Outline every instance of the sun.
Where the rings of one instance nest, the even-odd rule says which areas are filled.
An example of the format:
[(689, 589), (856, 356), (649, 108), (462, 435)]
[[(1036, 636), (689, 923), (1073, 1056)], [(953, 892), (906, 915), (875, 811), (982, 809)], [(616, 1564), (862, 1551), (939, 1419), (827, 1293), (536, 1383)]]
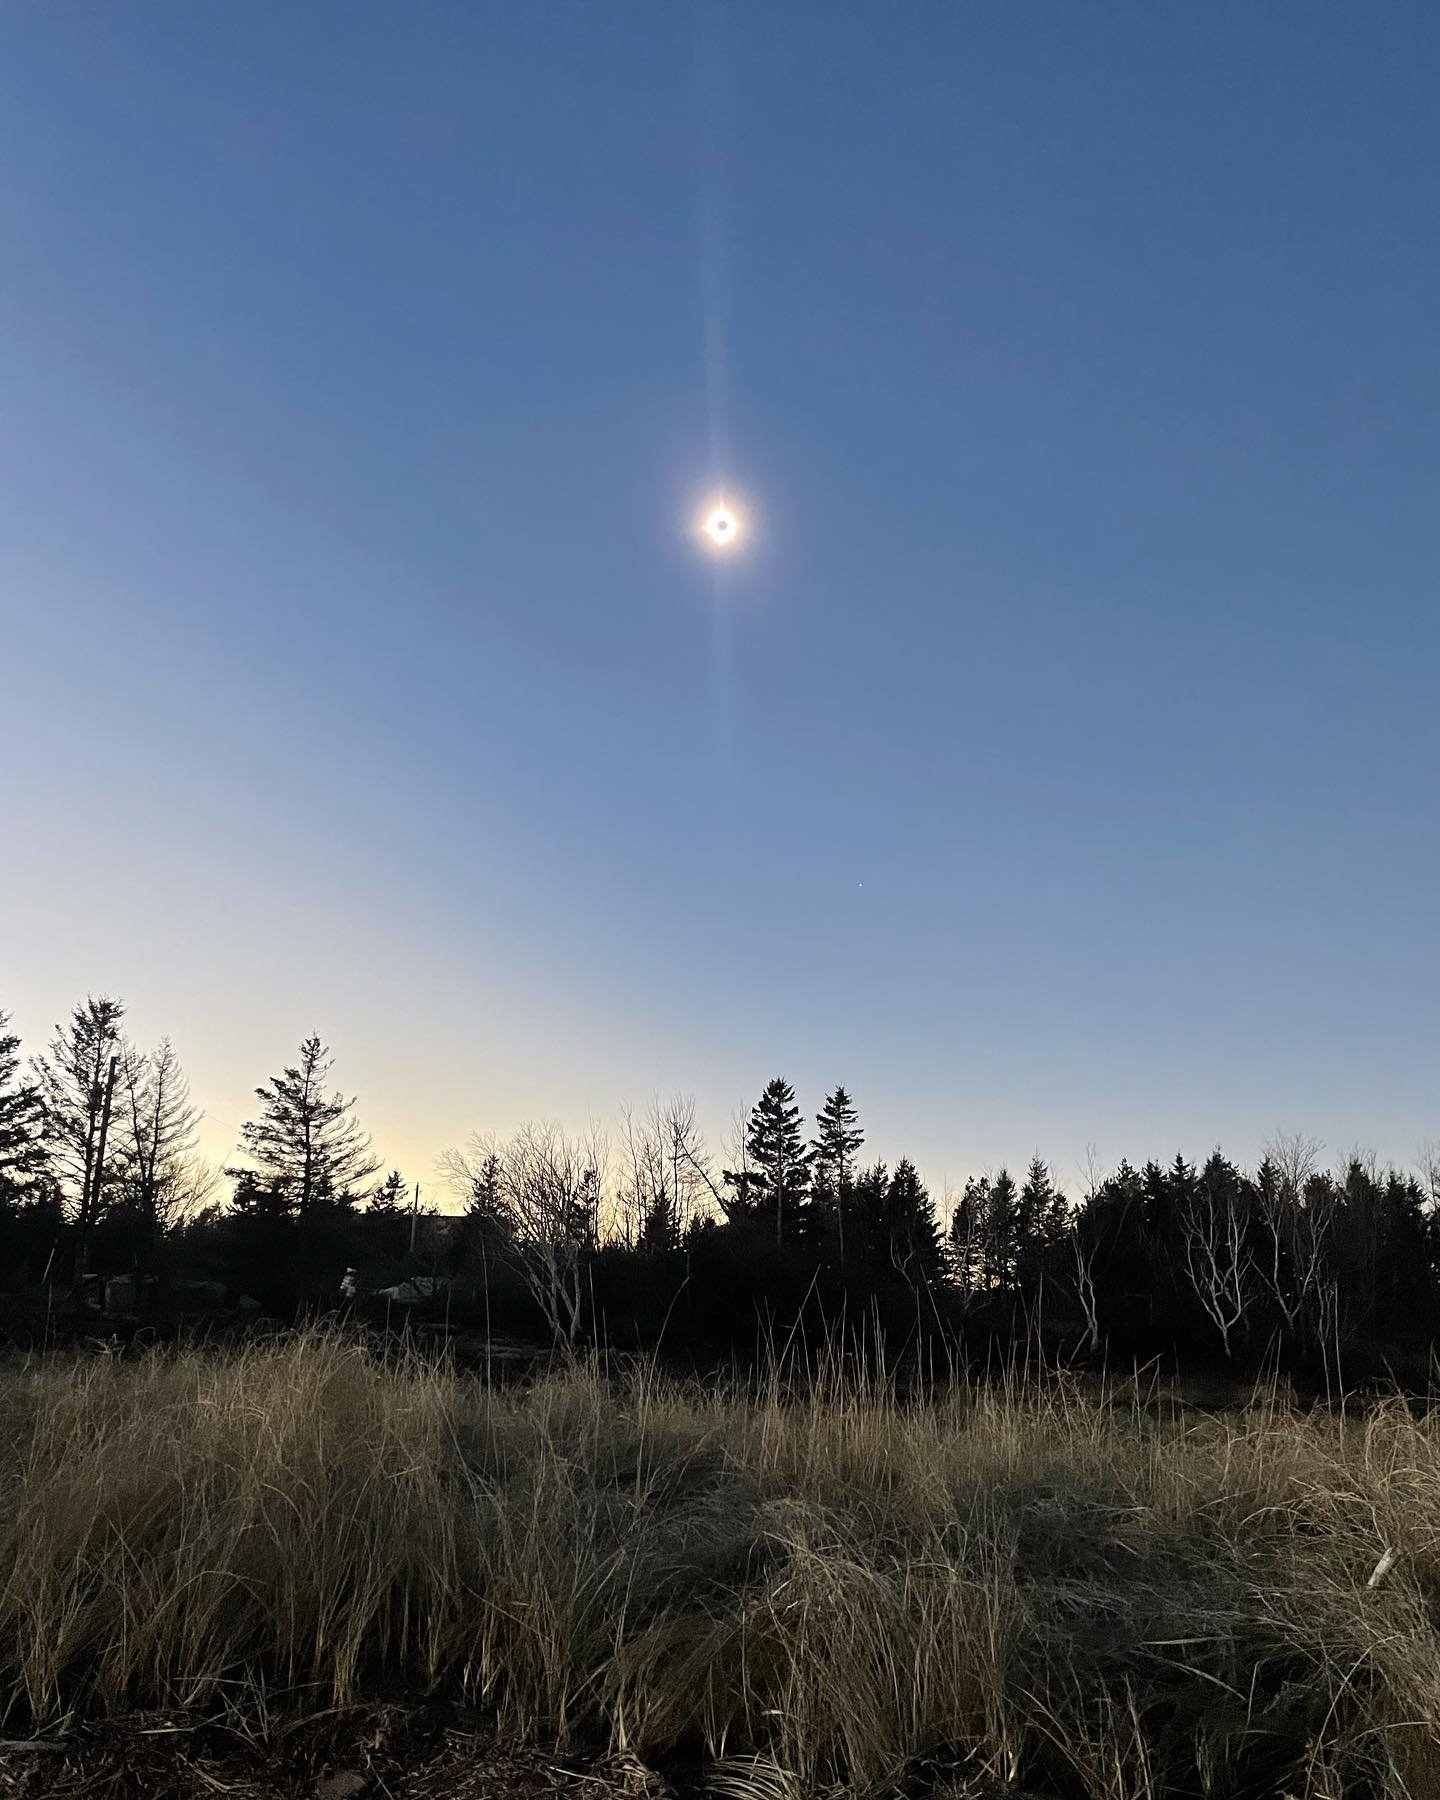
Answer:
[(706, 536), (716, 548), (728, 548), (738, 540), (740, 530), (738, 516), (722, 502), (711, 508), (705, 518), (702, 528)]

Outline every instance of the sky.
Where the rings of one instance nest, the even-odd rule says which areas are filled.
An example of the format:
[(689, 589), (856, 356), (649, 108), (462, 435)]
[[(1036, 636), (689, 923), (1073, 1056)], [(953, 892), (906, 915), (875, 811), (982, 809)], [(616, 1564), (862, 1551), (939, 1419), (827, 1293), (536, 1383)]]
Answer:
[[(1440, 469), (1440, 15), (1429, 4), (1212, 6), (629, 0), (624, 4), (53, 4), (0, 9), (0, 1001), (32, 1048), (85, 992), (122, 995), (137, 1040), (172, 1036), (206, 1115), (204, 1149), (224, 1158), (261, 1082), (319, 1030), (384, 1159), (427, 1183), (445, 1146), (537, 1116), (578, 1124), (680, 1089), (716, 1137), (774, 1073), (793, 1080), (808, 1114), (837, 1081), (855, 1096), (875, 1155), (910, 1154), (936, 1185), (1040, 1151), (1060, 1168), (1225, 1146), (1247, 1160), (1278, 1130), (1407, 1160), (1440, 1129), (1437, 473)], [(745, 536), (720, 560), (696, 537), (697, 510), (720, 492), (744, 511)]]

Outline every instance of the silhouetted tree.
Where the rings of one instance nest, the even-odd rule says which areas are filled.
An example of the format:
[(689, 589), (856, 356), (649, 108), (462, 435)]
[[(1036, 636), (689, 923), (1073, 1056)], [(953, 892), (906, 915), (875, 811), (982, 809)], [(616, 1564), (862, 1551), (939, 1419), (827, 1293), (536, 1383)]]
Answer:
[(373, 1190), (366, 1204), (361, 1218), (362, 1240), (369, 1256), (391, 1265), (402, 1263), (408, 1254), (411, 1229), (411, 1195), (409, 1185), (399, 1170), (393, 1168), (382, 1182)]
[(973, 1214), (979, 1247), (979, 1286), (990, 1291), (1009, 1293), (1015, 1285), (1016, 1265), (1016, 1220), (1017, 1192), (1015, 1182), (1008, 1169), (1002, 1167), (997, 1176), (973, 1178), (967, 1185), (966, 1196)]
[(984, 1283), (984, 1258), (981, 1228), (981, 1206), (977, 1200), (975, 1178), (968, 1181), (960, 1199), (953, 1208), (945, 1245), (946, 1261), (950, 1278), (959, 1292), (963, 1303), (967, 1306)]
[(293, 1220), (295, 1213), (294, 1198), (283, 1183), (267, 1179), (256, 1170), (241, 1169), (234, 1171), (235, 1184), (230, 1205), (232, 1212), (243, 1217), (276, 1220)]
[(35, 1059), (33, 1068), (43, 1099), (47, 1143), (68, 1219), (75, 1229), (75, 1276), (83, 1275), (88, 1237), (103, 1211), (118, 1160), (116, 1140), (107, 1135), (107, 1097), (113, 1110), (112, 1062), (125, 1052), (120, 1030), (125, 1008), (120, 1001), (104, 996), (76, 1005), (67, 1024), (57, 1026), (48, 1054)]
[(1052, 1250), (1064, 1240), (1069, 1212), (1065, 1198), (1055, 1185), (1049, 1166), (1037, 1155), (1031, 1160), (1025, 1181), (1015, 1199), (1011, 1230), (1013, 1275), (1018, 1288), (1029, 1297), (1038, 1297)]
[(363, 1196), (365, 1186), (380, 1167), (366, 1136), (353, 1116), (354, 1100), (328, 1088), (325, 1081), (333, 1064), (318, 1034), (301, 1044), (299, 1062), (254, 1091), (263, 1106), (258, 1119), (246, 1121), (240, 1128), (240, 1148), (257, 1166), (257, 1184), (275, 1196), (281, 1196), (302, 1221), (318, 1206), (350, 1206)]
[(725, 1171), (725, 1180), (737, 1193), (733, 1216), (749, 1217), (772, 1229), (777, 1244), (803, 1236), (805, 1202), (808, 1190), (810, 1153), (804, 1142), (800, 1112), (792, 1086), (779, 1076), (768, 1083), (749, 1117), (745, 1136), (746, 1166), (740, 1171)]
[(313, 1246), (302, 1241), (293, 1196), (285, 1184), (252, 1170), (234, 1170), (235, 1183), (230, 1208), (214, 1221), (213, 1232), (217, 1251), (210, 1272), (237, 1289), (257, 1297), (272, 1314), (283, 1317), (295, 1310), (313, 1280)]
[(586, 1274), (600, 1245), (608, 1145), (596, 1130), (572, 1139), (551, 1122), (523, 1124), (502, 1146), (485, 1136), (473, 1136), (465, 1150), (446, 1152), (439, 1161), (452, 1188), (469, 1196), (471, 1223), (485, 1255), (492, 1241), (507, 1265), (518, 1274), (556, 1342), (573, 1348), (585, 1330)]
[(1118, 1333), (1123, 1343), (1133, 1351), (1150, 1345), (1146, 1333), (1154, 1329), (1153, 1287), (1160, 1274), (1152, 1256), (1146, 1179), (1125, 1159), (1116, 1170), (1093, 1187), (1074, 1223), (1071, 1256), (1077, 1290), (1077, 1303), (1092, 1350)]
[(637, 1247), (643, 1242), (652, 1254), (662, 1248), (677, 1249), (696, 1213), (715, 1192), (709, 1169), (709, 1159), (696, 1122), (694, 1099), (677, 1095), (662, 1104), (657, 1098), (641, 1119), (626, 1108), (623, 1113), (621, 1178), (614, 1207), (622, 1240)]
[(943, 1266), (939, 1233), (933, 1201), (909, 1158), (901, 1158), (890, 1178), (885, 1191), (882, 1225), (883, 1247), (891, 1266), (912, 1285), (931, 1283), (939, 1279)]
[(647, 1255), (656, 1256), (672, 1254), (680, 1248), (681, 1236), (671, 1195), (667, 1186), (661, 1183), (651, 1190), (644, 1212), (636, 1247)]
[(39, 1082), (19, 1078), (19, 1037), (7, 1031), (9, 1015), (0, 1010), (0, 1205), (13, 1207), (32, 1197), (49, 1175), (49, 1156), (46, 1141), (44, 1104)]
[(1280, 1139), (1268, 1148), (1253, 1182), (1257, 1271), (1269, 1303), (1278, 1314), (1280, 1331), (1292, 1345), (1316, 1347), (1330, 1343), (1337, 1322), (1336, 1293), (1330, 1265), (1330, 1235), (1339, 1211), (1332, 1184), (1317, 1180), (1316, 1147), (1309, 1139)]
[(408, 1217), (410, 1200), (409, 1186), (399, 1169), (392, 1169), (372, 1192), (365, 1208), (368, 1215), (379, 1216), (385, 1214), (403, 1214)]
[(812, 1169), (812, 1190), (817, 1204), (830, 1206), (836, 1226), (840, 1260), (843, 1266), (845, 1254), (844, 1222), (855, 1156), (865, 1140), (859, 1127), (857, 1111), (843, 1086), (837, 1086), (826, 1099), (817, 1115), (817, 1132), (811, 1149)]
[(203, 1203), (214, 1182), (214, 1174), (197, 1163), (193, 1154), (200, 1112), (190, 1101), (188, 1083), (168, 1037), (150, 1056), (128, 1049), (122, 1057), (112, 1130), (115, 1134), (117, 1162), (117, 1212), (122, 1215), (129, 1252), (139, 1267), (149, 1267), (157, 1242), (189, 1212)]
[(19, 1038), (5, 1029), (9, 1017), (0, 1012), (0, 1288), (41, 1275), (59, 1238), (60, 1224), (57, 1189), (50, 1172), (42, 1097), (38, 1083), (22, 1079), (19, 1072)]

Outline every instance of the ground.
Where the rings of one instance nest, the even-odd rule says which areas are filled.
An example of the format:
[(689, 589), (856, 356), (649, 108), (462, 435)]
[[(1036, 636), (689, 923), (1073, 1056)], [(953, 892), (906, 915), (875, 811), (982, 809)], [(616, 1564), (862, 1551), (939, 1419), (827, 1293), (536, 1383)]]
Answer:
[[(796, 1790), (762, 1771), (710, 1787), (689, 1770), (668, 1777), (632, 1758), (569, 1756), (497, 1739), (493, 1731), (474, 1724), (446, 1724), (430, 1712), (388, 1707), (341, 1720), (317, 1721), (314, 1736), (284, 1729), (267, 1745), (247, 1731), (226, 1731), (163, 1714), (136, 1714), (122, 1721), (41, 1739), (0, 1742), (0, 1800), (563, 1800), (760, 1800), (791, 1800)], [(932, 1767), (917, 1772), (917, 1786), (903, 1790), (907, 1796), (924, 1791), (927, 1800), (1038, 1800)]]
[(248, 1733), (196, 1725), (162, 1714), (140, 1714), (103, 1728), (38, 1740), (0, 1742), (0, 1800), (185, 1800), (224, 1796), (231, 1800), (560, 1800), (673, 1800), (673, 1785), (633, 1760), (573, 1758), (498, 1742), (491, 1732), (390, 1709), (323, 1726), (311, 1737), (284, 1730), (268, 1745)]

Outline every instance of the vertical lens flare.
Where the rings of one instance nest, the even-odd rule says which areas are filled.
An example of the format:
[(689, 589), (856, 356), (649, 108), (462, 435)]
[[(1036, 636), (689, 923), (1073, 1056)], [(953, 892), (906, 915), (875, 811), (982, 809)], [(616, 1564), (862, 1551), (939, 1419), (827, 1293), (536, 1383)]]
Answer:
[(731, 548), (741, 536), (741, 521), (736, 511), (722, 501), (710, 506), (706, 511), (701, 522), (701, 532), (712, 548), (723, 550)]

